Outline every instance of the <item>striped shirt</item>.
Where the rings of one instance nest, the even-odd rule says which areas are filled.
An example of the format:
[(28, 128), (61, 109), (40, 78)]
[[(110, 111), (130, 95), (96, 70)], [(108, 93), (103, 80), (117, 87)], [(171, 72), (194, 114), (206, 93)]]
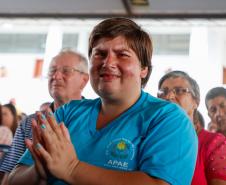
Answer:
[(8, 173), (12, 171), (12, 170), (16, 165), (18, 161), (25, 151), (26, 149), (25, 143), (24, 142), (26, 138), (30, 139), (32, 138), (32, 134), (31, 123), (32, 118), (36, 118), (36, 114), (32, 114), (23, 119), (17, 129), (10, 149), (8, 153), (6, 153), (0, 167), (0, 172)]
[[(31, 121), (32, 119), (36, 119), (36, 115), (35, 114), (31, 114), (21, 121), (21, 122), (18, 127), (14, 136), (12, 144), (10, 150), (5, 154), (0, 166), (0, 172), (9, 173), (10, 173), (17, 164), (18, 161), (25, 151), (26, 150), (25, 139), (32, 139), (32, 127)], [(51, 103), (50, 108), (54, 113), (54, 104), (52, 103)]]

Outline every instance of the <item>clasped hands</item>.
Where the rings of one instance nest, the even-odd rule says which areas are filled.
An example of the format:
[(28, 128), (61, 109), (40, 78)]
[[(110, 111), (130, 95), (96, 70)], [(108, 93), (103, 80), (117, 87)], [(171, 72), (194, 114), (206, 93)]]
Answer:
[(40, 112), (36, 112), (37, 120), (33, 119), (32, 122), (32, 141), (27, 139), (25, 142), (32, 155), (35, 162), (35, 168), (38, 173), (40, 179), (47, 180), (48, 175), (49, 173), (55, 177), (66, 181), (68, 180), (79, 163), (74, 147), (70, 139), (70, 136), (68, 130), (63, 123), (58, 124), (55, 119), (54, 115), (49, 108), (44, 114)]

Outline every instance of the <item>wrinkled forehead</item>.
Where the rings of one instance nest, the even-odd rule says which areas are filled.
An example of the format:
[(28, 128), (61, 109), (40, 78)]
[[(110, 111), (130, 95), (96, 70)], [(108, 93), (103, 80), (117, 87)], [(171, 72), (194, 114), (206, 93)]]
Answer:
[(115, 47), (116, 48), (128, 48), (126, 49), (130, 48), (128, 42), (124, 36), (118, 36), (116, 37), (104, 37), (97, 40), (94, 45), (93, 49), (101, 49), (105, 47), (107, 46), (105, 45), (111, 45)]
[(63, 55), (59, 55), (55, 57), (54, 57), (50, 63), (50, 67), (55, 67), (55, 66), (57, 67), (70, 66), (72, 67), (79, 64), (80, 63), (79, 61), (79, 57), (75, 55), (69, 54), (61, 54)]
[(169, 88), (178, 87), (191, 88), (191, 86), (188, 80), (182, 77), (178, 76), (172, 76), (167, 78), (162, 82), (162, 83), (160, 88), (164, 88), (168, 87)]
[(226, 98), (223, 96), (217, 96), (217, 97), (210, 99), (207, 101), (207, 105), (208, 109), (212, 107), (217, 107), (221, 105), (221, 104), (225, 104), (226, 106)]

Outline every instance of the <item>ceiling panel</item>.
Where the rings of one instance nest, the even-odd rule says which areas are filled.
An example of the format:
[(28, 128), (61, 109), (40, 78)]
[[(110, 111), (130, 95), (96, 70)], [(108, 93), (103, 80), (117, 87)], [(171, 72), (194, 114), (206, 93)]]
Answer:
[(0, 0), (0, 13), (17, 14), (44, 14), (42, 13), (49, 14), (125, 14), (126, 12), (123, 4), (121, 0)]
[[(203, 17), (207, 16), (216, 18), (217, 17), (221, 17), (226, 18), (226, 0), (0, 0), (0, 16), (3, 17), (17, 17), (21, 16), (28, 17), (66, 17), (93, 18), (107, 16), (129, 16), (145, 18), (174, 18), (172, 17), (180, 18), (192, 16), (195, 17)], [(141, 6), (133, 4), (136, 1), (146, 1), (148, 4)]]
[(226, 13), (226, 0), (168, 0), (166, 4), (166, 0), (149, 0), (150, 6), (150, 13), (191, 13)]

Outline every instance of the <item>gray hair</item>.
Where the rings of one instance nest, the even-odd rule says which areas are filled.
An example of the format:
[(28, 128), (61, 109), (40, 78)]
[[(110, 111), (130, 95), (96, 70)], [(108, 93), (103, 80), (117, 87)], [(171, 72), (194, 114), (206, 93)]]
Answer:
[(64, 48), (55, 56), (54, 56), (52, 60), (53, 60), (59, 56), (66, 54), (74, 55), (75, 56), (79, 58), (79, 61), (80, 65), (79, 63), (80, 67), (79, 65), (81, 71), (84, 73), (88, 73), (88, 61), (86, 57), (80, 53), (70, 48)]
[(176, 78), (180, 77), (186, 80), (187, 80), (191, 87), (192, 93), (192, 94), (194, 97), (198, 105), (199, 105), (200, 101), (200, 91), (199, 86), (195, 80), (189, 76), (186, 72), (180, 71), (173, 71), (166, 73), (160, 80), (158, 84), (158, 88), (159, 90), (161, 86), (166, 79), (171, 78)]

